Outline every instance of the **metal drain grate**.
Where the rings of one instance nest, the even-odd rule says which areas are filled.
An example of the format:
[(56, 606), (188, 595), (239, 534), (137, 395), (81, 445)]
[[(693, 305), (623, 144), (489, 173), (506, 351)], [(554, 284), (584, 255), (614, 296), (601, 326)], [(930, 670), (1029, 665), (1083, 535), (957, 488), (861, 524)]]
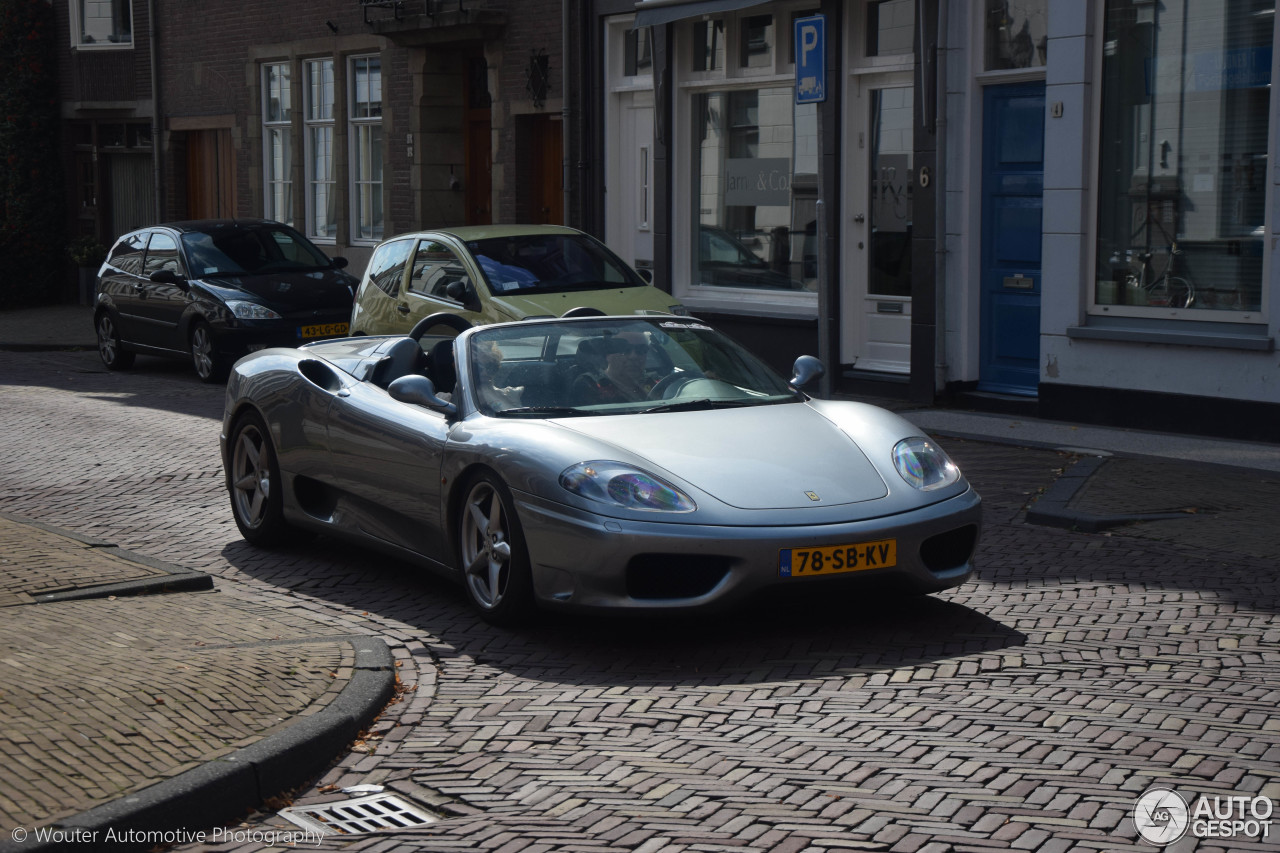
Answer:
[(378, 794), (369, 796), (311, 806), (290, 807), (279, 811), (280, 816), (301, 827), (327, 834), (354, 834), (386, 830), (405, 829), (436, 822), (438, 817), (413, 806), (393, 794)]

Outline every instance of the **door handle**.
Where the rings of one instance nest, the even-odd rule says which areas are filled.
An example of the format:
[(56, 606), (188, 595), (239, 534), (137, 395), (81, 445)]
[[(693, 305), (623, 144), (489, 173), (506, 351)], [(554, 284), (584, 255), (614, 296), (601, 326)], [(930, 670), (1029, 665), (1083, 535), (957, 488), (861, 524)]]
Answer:
[(411, 310), (409, 306), (401, 304), (396, 306), (396, 310), (403, 315), (409, 314)]
[(858, 214), (854, 216), (854, 222), (860, 224), (865, 223), (865, 216), (862, 214)]

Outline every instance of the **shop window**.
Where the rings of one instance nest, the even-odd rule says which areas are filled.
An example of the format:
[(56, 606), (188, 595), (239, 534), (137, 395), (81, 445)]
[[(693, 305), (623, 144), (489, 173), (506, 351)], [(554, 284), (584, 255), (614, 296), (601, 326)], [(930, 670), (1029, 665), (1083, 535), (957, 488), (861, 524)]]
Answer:
[(292, 142), (291, 67), (289, 62), (263, 65), (263, 89), (262, 106), (263, 135), (264, 217), (292, 225)]
[(1161, 4), (1138, 0), (1110, 0), (1106, 3), (1103, 49), (1094, 313), (1221, 320), (1231, 312), (1250, 314), (1263, 308), (1263, 263), (1274, 18), (1274, 0), (1240, 0), (1225, 5), (1215, 0), (1189, 0), (1181, 4)]
[(986, 0), (985, 13), (985, 71), (1045, 67), (1047, 55), (1047, 0)]
[(754, 15), (742, 19), (740, 30), (740, 66), (744, 68), (769, 68), (773, 67), (774, 31), (774, 15)]
[(320, 242), (333, 243), (336, 238), (336, 203), (333, 152), (334, 112), (334, 62), (329, 59), (307, 61), (305, 65), (306, 78), (304, 116), (306, 183), (306, 218), (307, 236)]
[(349, 120), (351, 136), (351, 160), (350, 164), (352, 211), (352, 241), (377, 242), (383, 237), (383, 215), (382, 178), (383, 174), (382, 113), (382, 85), (380, 57), (352, 57), (349, 77), (351, 86)]
[(132, 48), (132, 13), (130, 0), (74, 0), (70, 5), (72, 17), (71, 28), (73, 46), (81, 48)]

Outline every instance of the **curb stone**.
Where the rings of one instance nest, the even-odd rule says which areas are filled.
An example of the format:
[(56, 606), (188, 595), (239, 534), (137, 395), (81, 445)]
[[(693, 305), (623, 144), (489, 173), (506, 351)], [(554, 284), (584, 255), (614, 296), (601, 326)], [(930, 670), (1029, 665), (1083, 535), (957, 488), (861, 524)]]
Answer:
[(1036, 501), (1026, 512), (1025, 523), (1093, 533), (1138, 522), (1184, 518), (1184, 513), (1174, 513), (1096, 514), (1070, 508), (1070, 503), (1084, 486), (1090, 477), (1099, 471), (1107, 463), (1107, 456), (1092, 455), (1080, 459), (1064, 471), (1052, 485)]

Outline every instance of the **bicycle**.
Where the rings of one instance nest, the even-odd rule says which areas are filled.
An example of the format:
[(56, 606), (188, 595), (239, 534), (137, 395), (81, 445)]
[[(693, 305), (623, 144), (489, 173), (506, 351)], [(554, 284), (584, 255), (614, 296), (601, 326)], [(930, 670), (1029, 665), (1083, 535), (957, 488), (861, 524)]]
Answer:
[[(1125, 279), (1127, 295), (1140, 295), (1141, 302), (1135, 301), (1130, 303), (1161, 307), (1166, 306), (1179, 309), (1194, 307), (1196, 293), (1193, 283), (1188, 279), (1172, 275), (1174, 259), (1182, 252), (1174, 241), (1169, 248), (1169, 263), (1161, 274), (1148, 281), (1148, 276), (1152, 268), (1151, 263), (1154, 252), (1143, 252), (1136, 255), (1140, 263), (1138, 275), (1129, 274)], [(1134, 250), (1126, 250), (1126, 262), (1132, 267), (1135, 255)]]

